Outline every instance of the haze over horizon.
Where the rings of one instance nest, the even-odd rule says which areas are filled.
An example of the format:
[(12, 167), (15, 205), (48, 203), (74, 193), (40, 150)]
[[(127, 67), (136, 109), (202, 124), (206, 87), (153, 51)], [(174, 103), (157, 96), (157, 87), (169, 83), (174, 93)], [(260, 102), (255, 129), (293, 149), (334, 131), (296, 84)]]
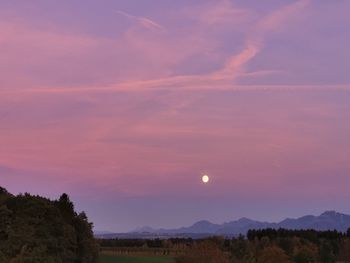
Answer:
[[(0, 1), (0, 147), (0, 184), (14, 194), (26, 192), (56, 198), (63, 192), (68, 193), (79, 210), (85, 210), (97, 230), (128, 231), (140, 226), (172, 228), (191, 224), (202, 219), (220, 223), (243, 217), (259, 220), (274, 221), (332, 210), (350, 214), (349, 200), (350, 168), (350, 50), (349, 18), (350, 1), (278, 0), (144, 0), (90, 0), (64, 1), (39, 0), (34, 4), (28, 1)], [(211, 179), (205, 185), (201, 180), (204, 173)]]

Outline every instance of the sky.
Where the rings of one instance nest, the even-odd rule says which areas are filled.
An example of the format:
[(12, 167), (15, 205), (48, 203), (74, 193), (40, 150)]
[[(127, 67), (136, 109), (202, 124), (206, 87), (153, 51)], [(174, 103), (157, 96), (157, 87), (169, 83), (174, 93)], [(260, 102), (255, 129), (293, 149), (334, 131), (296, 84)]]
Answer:
[[(0, 0), (0, 184), (14, 194), (28, 192), (56, 199), (64, 192), (69, 194), (78, 211), (85, 211), (97, 230), (128, 231), (140, 226), (167, 227), (186, 226), (203, 219), (221, 223), (243, 217), (271, 221), (334, 210), (349, 214), (350, 154), (350, 34), (348, 29), (350, 4), (349, 0), (120, 0), (38, 0), (34, 1)], [(201, 183), (201, 175), (207, 173), (211, 179), (208, 184)]]

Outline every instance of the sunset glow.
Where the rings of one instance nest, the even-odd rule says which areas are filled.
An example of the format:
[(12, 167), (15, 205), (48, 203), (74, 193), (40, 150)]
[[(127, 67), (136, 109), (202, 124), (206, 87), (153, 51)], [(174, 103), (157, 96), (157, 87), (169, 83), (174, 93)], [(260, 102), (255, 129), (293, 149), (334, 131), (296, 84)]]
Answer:
[[(349, 22), (350, 1), (277, 0), (193, 0), (155, 0), (81, 1), (0, 1), (0, 184), (14, 194), (28, 192), (55, 198), (67, 191), (79, 210), (85, 210), (98, 230), (126, 231), (145, 225), (173, 228), (204, 219), (220, 223), (243, 216), (264, 220), (276, 220), (308, 214), (318, 214), (330, 209), (349, 213), (350, 155), (350, 45)], [(209, 172), (207, 177), (200, 175), (204, 166)]]

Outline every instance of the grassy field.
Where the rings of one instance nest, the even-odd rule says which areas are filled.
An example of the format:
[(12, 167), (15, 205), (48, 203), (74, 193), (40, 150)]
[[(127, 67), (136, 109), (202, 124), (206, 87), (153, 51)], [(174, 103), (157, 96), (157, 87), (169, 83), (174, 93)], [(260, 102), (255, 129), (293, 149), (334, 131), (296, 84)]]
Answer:
[(162, 256), (134, 256), (114, 255), (102, 255), (104, 254), (100, 255), (99, 263), (173, 263), (175, 262), (172, 257)]

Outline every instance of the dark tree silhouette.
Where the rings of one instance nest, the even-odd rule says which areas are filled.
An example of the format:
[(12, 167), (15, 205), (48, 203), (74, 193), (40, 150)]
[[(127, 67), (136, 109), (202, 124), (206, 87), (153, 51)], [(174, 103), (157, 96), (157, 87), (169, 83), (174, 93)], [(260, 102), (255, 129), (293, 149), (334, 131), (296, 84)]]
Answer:
[(98, 249), (92, 233), (92, 224), (89, 223), (85, 213), (77, 214), (74, 210), (74, 206), (67, 194), (63, 194), (58, 201), (54, 201), (38, 196), (33, 196), (27, 193), (14, 196), (8, 193), (5, 188), (0, 188), (0, 262), (27, 263), (93, 263), (97, 261)]

